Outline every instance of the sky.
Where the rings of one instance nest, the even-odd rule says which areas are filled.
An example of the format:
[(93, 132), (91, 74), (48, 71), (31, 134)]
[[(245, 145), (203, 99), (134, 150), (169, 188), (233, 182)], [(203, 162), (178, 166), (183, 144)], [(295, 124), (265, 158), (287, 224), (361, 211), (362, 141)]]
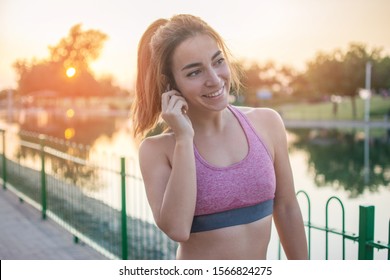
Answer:
[(109, 36), (105, 44), (100, 56), (91, 66), (96, 76), (112, 76), (118, 85), (128, 89), (132, 88), (135, 75), (137, 44), (142, 34), (150, 23), (159, 18), (168, 18), (176, 14), (187, 13), (201, 17), (220, 33), (236, 58), (264, 62), (272, 60), (281, 65), (289, 65), (299, 70), (304, 70), (307, 61), (313, 59), (318, 51), (330, 52), (338, 48), (344, 50), (353, 42), (365, 43), (369, 48), (382, 47), (385, 55), (390, 54), (390, 0), (233, 0), (199, 0), (193, 1), (177, 0), (43, 0), (0, 0), (0, 89), (17, 87), (17, 77), (12, 65), (18, 58), (30, 61), (34, 58), (43, 59), (49, 56), (48, 46), (55, 45), (68, 34), (70, 28), (76, 24), (81, 23), (84, 29), (97, 29)]

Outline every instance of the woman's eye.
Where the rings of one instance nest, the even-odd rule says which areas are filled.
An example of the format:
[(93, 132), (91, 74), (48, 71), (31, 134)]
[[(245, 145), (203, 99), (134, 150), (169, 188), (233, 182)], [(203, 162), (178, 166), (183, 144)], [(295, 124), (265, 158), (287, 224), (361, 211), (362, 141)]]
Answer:
[(225, 60), (223, 57), (219, 59), (216, 61), (216, 64), (222, 64)]
[(198, 75), (200, 72), (200, 70), (197, 70), (193, 71), (187, 74), (187, 77), (192, 77)]

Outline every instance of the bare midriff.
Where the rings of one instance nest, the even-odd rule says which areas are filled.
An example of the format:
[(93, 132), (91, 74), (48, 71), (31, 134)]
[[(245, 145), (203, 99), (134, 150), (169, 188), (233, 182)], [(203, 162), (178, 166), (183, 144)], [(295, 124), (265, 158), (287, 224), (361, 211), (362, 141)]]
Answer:
[(192, 233), (188, 241), (180, 243), (177, 252), (177, 259), (189, 260), (192, 259), (199, 260), (216, 259), (220, 260), (227, 259), (241, 260), (260, 259), (266, 259), (268, 245), (270, 238), (272, 222), (272, 214), (262, 219), (252, 223), (235, 226), (202, 232)]

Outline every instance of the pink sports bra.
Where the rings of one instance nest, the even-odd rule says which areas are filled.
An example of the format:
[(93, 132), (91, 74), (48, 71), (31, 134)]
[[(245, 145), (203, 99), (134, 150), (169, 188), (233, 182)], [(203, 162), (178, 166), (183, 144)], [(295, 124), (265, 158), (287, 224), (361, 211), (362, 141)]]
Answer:
[(275, 174), (272, 157), (261, 139), (257, 134), (247, 117), (238, 109), (232, 106), (228, 106), (240, 124), (246, 136), (248, 145), (248, 153), (244, 159), (227, 167), (217, 167), (210, 164), (202, 157), (194, 145), (194, 149), (196, 165), (197, 185), (197, 194), (195, 214), (191, 232), (205, 231), (209, 230), (252, 222), (272, 214), (276, 183)]

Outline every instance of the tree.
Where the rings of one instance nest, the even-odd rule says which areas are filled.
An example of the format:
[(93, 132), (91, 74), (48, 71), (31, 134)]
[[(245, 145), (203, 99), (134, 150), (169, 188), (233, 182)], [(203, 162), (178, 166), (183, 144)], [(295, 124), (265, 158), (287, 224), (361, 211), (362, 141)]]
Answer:
[(378, 92), (384, 91), (385, 90), (389, 92), (390, 90), (390, 56), (386, 56), (374, 61), (373, 65), (372, 74), (372, 87)]
[[(51, 57), (41, 60), (33, 59), (30, 63), (26, 60), (18, 60), (14, 63), (14, 67), (19, 77), (18, 85), (20, 94), (33, 94), (45, 90), (49, 90), (55, 92), (61, 96), (80, 96), (103, 95), (108, 92), (112, 93), (113, 90), (107, 92), (107, 82), (102, 85), (95, 78), (89, 68), (90, 63), (94, 60), (98, 58), (103, 46), (104, 41), (107, 39), (107, 35), (97, 30), (89, 30), (83, 31), (79, 23), (70, 29), (68, 36), (60, 40), (57, 45), (49, 47)], [(70, 67), (74, 67), (76, 72), (74, 76), (70, 78), (66, 76), (66, 70)]]
[(291, 81), (290, 84), (292, 91), (293, 97), (301, 99), (305, 100), (313, 98), (312, 97), (313, 90), (310, 83), (308, 78), (306, 72), (301, 72), (303, 73), (298, 73), (293, 76)]
[(358, 88), (365, 88), (365, 73), (366, 63), (371, 60), (370, 55), (366, 49), (366, 46), (359, 44), (351, 44), (347, 52), (343, 58), (343, 78), (340, 82), (341, 89), (344, 95), (351, 97), (353, 113), (354, 118), (356, 118), (356, 97), (358, 94)]
[(315, 59), (307, 64), (307, 77), (310, 83), (315, 95), (323, 96), (325, 94), (334, 94), (340, 91), (340, 81), (342, 78), (342, 63), (338, 57), (340, 52), (336, 51), (330, 54), (320, 53), (316, 55)]
[(70, 29), (68, 36), (60, 40), (60, 41), (57, 45), (49, 47), (52, 62), (63, 64), (65, 68), (74, 67), (80, 70), (84, 70), (88, 69), (90, 63), (98, 58), (103, 47), (104, 42), (107, 38), (107, 35), (97, 30), (90, 29), (83, 32), (81, 24), (77, 24)]
[(295, 70), (290, 67), (286, 66), (277, 66), (273, 61), (269, 61), (264, 63), (251, 62), (249, 63), (241, 62), (241, 67), (244, 73), (243, 82), (245, 89), (244, 93), (247, 105), (258, 106), (259, 104), (257, 93), (259, 90), (264, 89), (270, 91), (275, 95), (285, 95), (290, 93), (290, 86), (292, 80), (295, 75)]
[(368, 61), (374, 62), (374, 71), (373, 80), (376, 87), (389, 85), (385, 82), (390, 80), (389, 74), (390, 66), (389, 62), (381, 56), (382, 50), (379, 48), (368, 49), (366, 45), (358, 43), (352, 43), (346, 52), (341, 52), (340, 50), (336, 50), (328, 54), (324, 53), (318, 53), (314, 59), (307, 64), (307, 69), (304, 76), (308, 82), (308, 86), (314, 91), (314, 95), (320, 96), (337, 94), (351, 99), (353, 111), (353, 116), (356, 117), (356, 97), (358, 96), (359, 88), (365, 88), (365, 66)]

